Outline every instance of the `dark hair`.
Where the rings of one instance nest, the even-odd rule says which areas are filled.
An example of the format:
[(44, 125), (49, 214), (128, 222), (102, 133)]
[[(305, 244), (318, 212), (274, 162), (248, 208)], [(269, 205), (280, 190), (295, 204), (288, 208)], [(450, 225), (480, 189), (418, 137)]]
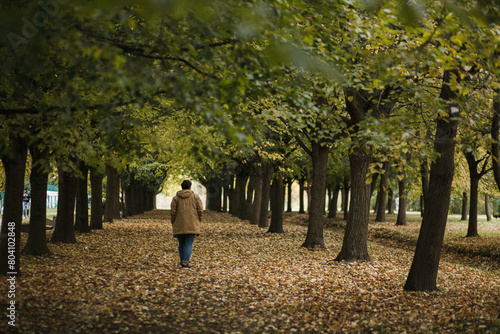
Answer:
[(192, 184), (191, 181), (187, 180), (184, 180), (181, 185), (182, 189), (190, 189)]

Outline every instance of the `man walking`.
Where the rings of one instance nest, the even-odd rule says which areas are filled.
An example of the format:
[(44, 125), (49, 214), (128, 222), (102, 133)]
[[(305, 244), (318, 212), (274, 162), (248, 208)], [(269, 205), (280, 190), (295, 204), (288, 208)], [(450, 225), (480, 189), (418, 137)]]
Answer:
[(23, 219), (26, 219), (30, 217), (30, 208), (31, 194), (27, 187), (24, 188), (23, 197)]
[(200, 234), (201, 230), (201, 224), (203, 213), (203, 207), (200, 197), (191, 190), (191, 182), (188, 180), (184, 180), (181, 185), (182, 190), (178, 191), (171, 204), (171, 221), (173, 229), (173, 235), (178, 239), (179, 247), (180, 264), (182, 269), (189, 269), (189, 261), (191, 256), (193, 243), (196, 235)]

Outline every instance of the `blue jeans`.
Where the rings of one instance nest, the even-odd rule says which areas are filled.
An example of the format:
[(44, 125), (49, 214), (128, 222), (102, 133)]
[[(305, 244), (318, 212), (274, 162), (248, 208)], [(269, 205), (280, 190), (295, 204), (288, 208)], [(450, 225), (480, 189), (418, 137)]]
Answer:
[(182, 234), (177, 236), (179, 244), (179, 249), (178, 247), (180, 258), (180, 262), (183, 263), (188, 263), (190, 259), (192, 252), (192, 248), (195, 237), (195, 234)]
[(30, 202), (24, 202), (23, 200), (23, 218), (28, 218), (29, 216), (30, 206)]

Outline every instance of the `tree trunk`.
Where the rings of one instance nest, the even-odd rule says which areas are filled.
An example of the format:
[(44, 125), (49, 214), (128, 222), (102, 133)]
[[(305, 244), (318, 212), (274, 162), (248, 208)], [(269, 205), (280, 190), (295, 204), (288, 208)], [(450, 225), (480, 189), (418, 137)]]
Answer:
[(327, 167), (329, 150), (328, 146), (324, 145), (322, 147), (321, 143), (312, 142), (312, 162), (313, 168), (312, 173), (311, 196), (309, 211), (309, 220), (307, 233), (305, 242), (302, 245), (302, 247), (312, 248), (319, 247), (325, 248), (323, 234), (324, 224), (326, 184), (327, 174)]
[(468, 197), (466, 192), (464, 190), (462, 200), (461, 220), (463, 221), (467, 220), (468, 212)]
[(157, 190), (151, 190), (147, 187), (145, 187), (145, 191), (146, 195), (145, 198), (146, 200), (145, 211), (149, 211), (154, 210), (155, 207), (154, 202), (155, 204), (155, 199), (157, 192)]
[(374, 192), (376, 189), (377, 182), (380, 175), (379, 173), (374, 173), (372, 176), (372, 181), (370, 185), (370, 198), (372, 197)]
[(336, 218), (337, 210), (338, 197), (340, 189), (340, 185), (341, 184), (337, 183), (332, 187), (332, 194), (329, 201), (329, 209), (328, 218)]
[(263, 179), (261, 203), (259, 221), (258, 226), (262, 228), (268, 227), (268, 214), (269, 208), (270, 192), (270, 188), (271, 182), (274, 172), (274, 167), (267, 163), (264, 166), (264, 170)]
[(59, 179), (58, 198), (57, 217), (55, 226), (51, 241), (54, 243), (60, 242), (65, 243), (76, 243), (75, 230), (75, 215), (74, 215), (76, 195), (77, 181), (76, 177), (69, 172), (65, 171), (61, 168), (59, 168)]
[(121, 199), (120, 204), (123, 218), (127, 217), (126, 207), (125, 202), (125, 183), (124, 178), (121, 178), (120, 182), (121, 184)]
[[(91, 208), (90, 229), (103, 229), (103, 223), (102, 216), (103, 212), (102, 203), (102, 183), (104, 175), (95, 168), (91, 168), (90, 172), (91, 194)], [(127, 206), (128, 204), (124, 205)]]
[(345, 260), (350, 262), (360, 260), (370, 261), (367, 247), (367, 243), (370, 203), (370, 185), (366, 183), (366, 176), (369, 172), (369, 166), (372, 160), (372, 156), (371, 152), (366, 152), (364, 147), (356, 148), (349, 154), (351, 170), (351, 201), (350, 208), (344, 235), (342, 248), (335, 260), (340, 261)]
[(309, 167), (307, 170), (306, 182), (307, 186), (305, 190), (306, 190), (307, 198), (307, 205), (308, 211), (307, 209), (308, 213), (311, 207), (311, 197), (312, 199), (311, 192), (312, 183), (310, 173)]
[(388, 210), (388, 214), (394, 214), (394, 193), (391, 187), (390, 189), (389, 187), (388, 192), (388, 199), (387, 204)]
[(206, 206), (207, 210), (218, 212), (222, 212), (222, 193), (221, 180), (217, 178), (213, 178), (215, 179), (210, 180), (206, 183), (204, 185), (206, 189)]
[[(434, 151), (438, 154), (436, 160), (432, 163), (431, 168), (428, 193), (426, 197), (424, 215), (412, 264), (404, 289), (412, 291), (430, 291), (437, 290), (436, 282), (441, 252), (448, 215), (449, 204), (454, 171), (454, 159), (455, 141), (458, 125), (458, 106), (451, 104), (448, 108), (448, 117), (438, 117), (434, 145)], [(453, 101), (456, 97), (456, 92), (449, 87), (452, 72), (458, 82), (460, 77), (456, 71), (445, 71), (440, 98), (445, 101)]]
[(47, 254), (50, 252), (47, 245), (46, 230), (47, 186), (49, 173), (47, 167), (51, 166), (47, 163), (48, 153), (39, 149), (37, 146), (33, 145), (29, 147), (32, 159), (32, 167), (30, 176), (31, 192), (32, 199), (31, 202), (31, 213), (29, 227), (29, 232), (27, 242), (22, 252), (25, 254), (34, 255), (40, 255)]
[(106, 197), (104, 213), (104, 222), (113, 222), (114, 219), (120, 219), (120, 205), (119, 201), (120, 183), (120, 176), (117, 169), (109, 165), (106, 168), (106, 174), (107, 178), (106, 187)]
[(134, 214), (141, 214), (145, 212), (146, 206), (146, 194), (145, 189), (141, 182), (135, 180), (134, 185), (134, 202), (136, 205), (136, 213)]
[(271, 199), (271, 222), (267, 233), (284, 233), (283, 226), (284, 200), (283, 176), (276, 176), (273, 181), (271, 189), (272, 194)]
[(140, 186), (139, 182), (131, 177), (130, 183), (125, 186), (125, 209), (127, 216), (131, 216), (139, 214), (143, 212), (144, 206), (145, 195), (142, 191), (141, 184)]
[(250, 224), (254, 225), (258, 225), (259, 223), (260, 214), (262, 202), (263, 188), (263, 166), (261, 165), (256, 166), (254, 181), (254, 193), (255, 193), (253, 202), (252, 207), (252, 212), (250, 216)]
[(389, 169), (390, 165), (389, 161), (385, 161), (383, 165), (384, 172), (381, 177), (379, 189), (378, 206), (377, 214), (375, 221), (378, 222), (386, 222), (386, 214), (387, 192), (388, 187)]
[(420, 210), (421, 216), (422, 218), (424, 214), (424, 197), (422, 194), (419, 199)]
[[(381, 182), (377, 179), (380, 177), (380, 173), (374, 173), (372, 177), (372, 181), (370, 185), (370, 203), (372, 198), (375, 191), (376, 190), (377, 190), (377, 185), (381, 184), (379, 183)], [(376, 214), (379, 206), (380, 190), (378, 190), (377, 193), (375, 201), (372, 208), (374, 214), (375, 213)], [(380, 185), (378, 188), (379, 189), (380, 189)]]
[(83, 178), (77, 180), (76, 207), (75, 230), (81, 233), (90, 233), (89, 221), (88, 206), (89, 208), (87, 184), (88, 186), (88, 176), (89, 170), (86, 164), (81, 160), (79, 168), (83, 175)]
[(407, 207), (407, 202), (406, 179), (406, 172), (404, 169), (400, 171), (400, 175), (398, 184), (399, 188), (399, 192), (398, 213), (397, 218), (396, 225), (406, 225), (407, 223), (406, 215)]
[(236, 216), (237, 214), (238, 209), (238, 205), (237, 194), (235, 186), (235, 179), (234, 175), (230, 175), (230, 183), (228, 195), (229, 207), (229, 211), (228, 211), (231, 215)]
[(494, 175), (495, 180), (498, 188), (500, 189), (500, 140), (499, 136), (500, 122), (500, 96), (498, 88), (497, 90), (494, 90), (493, 105), (493, 114), (491, 128), (491, 132), (492, 142), (491, 147), (492, 163), (492, 167)]
[(250, 220), (251, 219), (252, 211), (252, 206), (254, 198), (255, 182), (255, 173), (252, 174), (254, 175), (250, 174), (247, 188), (245, 205), (246, 211), (245, 216), (246, 214), (246, 219)]
[(305, 184), (305, 180), (303, 177), (299, 179), (299, 213), (305, 213), (305, 211), (304, 204), (305, 206), (304, 200)]
[(229, 206), (231, 190), (230, 184), (228, 182), (223, 188), (223, 199), (222, 208), (222, 212), (228, 212), (229, 210), (228, 206)]
[(422, 187), (421, 208), (421, 215), (423, 218), (426, 202), (426, 197), (428, 192), (429, 186), (429, 173), (428, 164), (426, 160), (424, 160), (421, 164), (421, 183)]
[[(470, 211), (469, 218), (468, 231), (466, 237), (474, 237), (478, 236), (478, 224), (477, 220), (478, 210), (478, 194), (479, 182), (482, 176), (489, 172), (489, 169), (487, 169), (488, 161), (488, 156), (481, 158), (483, 159), (476, 160), (474, 153), (467, 151), (464, 153), (468, 164), (470, 177)], [(484, 160), (485, 160), (481, 171), (478, 171), (479, 163)]]
[(247, 211), (246, 191), (248, 179), (248, 174), (243, 172), (236, 176), (236, 189), (235, 187), (236, 195), (237, 209), (234, 215), (243, 220), (248, 219), (247, 215), (248, 209)]
[[(131, 185), (125, 183), (124, 186), (124, 204), (123, 215), (124, 217), (128, 217), (132, 216), (132, 212), (131, 203), (132, 202)], [(91, 172), (91, 176), (92, 178), (92, 174)], [(91, 183), (92, 185), (92, 180)]]
[(489, 201), (489, 197), (488, 194), (485, 194), (485, 212), (487, 219), (487, 221), (491, 221), (492, 219), (490, 207)]
[(293, 178), (292, 180), (291, 178), (287, 180), (287, 212), (292, 212), (292, 194)]
[(374, 206), (373, 207), (373, 211), (376, 215), (377, 214), (379, 207), (380, 197), (381, 195), (380, 188), (379, 186), (379, 191), (378, 189), (377, 194)]
[(480, 177), (471, 177), (470, 184), (470, 209), (469, 216), (468, 229), (466, 237), (475, 237), (479, 236), (478, 231), (478, 221), (477, 217), (478, 213), (478, 192)]
[[(347, 176), (345, 176), (344, 179), (343, 183), (342, 200), (342, 208), (344, 216), (344, 220), (346, 220), (348, 219), (349, 211), (349, 180)], [(369, 207), (369, 202), (368, 205)]]
[[(328, 213), (330, 210), (330, 208), (332, 204), (332, 198), (333, 194), (332, 193), (333, 191), (332, 186), (331, 184), (327, 184), (326, 188), (327, 190), (327, 201)], [(329, 218), (329, 213), (328, 216)]]
[[(27, 147), (24, 141), (20, 138), (13, 137), (8, 142), (12, 145), (13, 151), (11, 155), (2, 155), (1, 157), (5, 173), (5, 182), (4, 209), (0, 237), (0, 274), (4, 275), (8, 274), (13, 275), (20, 275), (20, 249), (23, 203), (24, 178), (27, 156)], [(13, 257), (8, 245), (15, 243)], [(14, 232), (14, 236), (12, 238), (12, 232)]]

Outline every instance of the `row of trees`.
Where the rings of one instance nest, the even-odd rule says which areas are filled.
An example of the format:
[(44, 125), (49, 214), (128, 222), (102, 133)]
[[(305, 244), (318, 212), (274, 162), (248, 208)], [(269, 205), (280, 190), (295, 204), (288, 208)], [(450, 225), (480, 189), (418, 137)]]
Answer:
[[(498, 110), (497, 81), (498, 9), (487, 3), (380, 1), (257, 1), (253, 2), (203, 1), (182, 2), (89, 1), (82, 5), (50, 0), (36, 3), (26, 1), (2, 3), (0, 99), (2, 146), (0, 152), (6, 175), (4, 221), (16, 222), (16, 233), (20, 232), (23, 179), (28, 147), (32, 161), (32, 190), (41, 189), (52, 167), (57, 165), (60, 189), (69, 191), (63, 198), (73, 199), (74, 183), (85, 182), (86, 169), (90, 169), (91, 183), (100, 184), (105, 170), (122, 172), (130, 182), (123, 187), (127, 201), (123, 212), (131, 215), (151, 206), (151, 202), (138, 203), (156, 193), (168, 169), (195, 176), (204, 183), (211, 194), (209, 208), (221, 208), (220, 193), (232, 175), (236, 179), (230, 211), (250, 218), (252, 223), (265, 225), (269, 188), (273, 179), (271, 231), (280, 232), (279, 220), (283, 211), (282, 186), (285, 179), (310, 180), (309, 228), (304, 247), (324, 246), (323, 229), (327, 183), (335, 194), (350, 182), (351, 198), (343, 246), (336, 260), (370, 260), (366, 245), (370, 204), (375, 178), (379, 178), (379, 206), (385, 205), (389, 166), (396, 167), (404, 206), (406, 176), (421, 170), (424, 217), (415, 256), (405, 290), (436, 290), (436, 277), (451, 191), (457, 142), (479, 175), (486, 171), (476, 169), (484, 154), (491, 154), (495, 177), (498, 172)], [(61, 204), (54, 239), (63, 226), (72, 226), (72, 203), (65, 211)], [(0, 250), (0, 270), (7, 273), (7, 226), (3, 223)], [(143, 166), (151, 166), (154, 177), (145, 182)], [(252, 198), (254, 205), (250, 213), (245, 209)], [(255, 188), (255, 197), (245, 194)], [(378, 210), (381, 221), (386, 210)], [(250, 173), (254, 181), (247, 187)]]

